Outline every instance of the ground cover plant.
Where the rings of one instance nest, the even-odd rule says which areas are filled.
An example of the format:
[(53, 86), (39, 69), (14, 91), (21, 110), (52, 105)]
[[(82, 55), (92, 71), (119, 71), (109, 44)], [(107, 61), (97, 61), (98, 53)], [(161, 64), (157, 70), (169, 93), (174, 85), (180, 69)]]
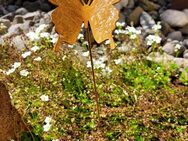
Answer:
[[(146, 59), (144, 53), (141, 53), (139, 48), (130, 51), (125, 53), (120, 53), (117, 49), (112, 52), (110, 62), (107, 66), (107, 59), (102, 57), (94, 60), (98, 90), (100, 95), (100, 102), (101, 110), (100, 119), (97, 123), (97, 117), (95, 113), (95, 101), (92, 88), (92, 79), (90, 73), (90, 67), (87, 61), (84, 63), (74, 50), (70, 47), (66, 47), (57, 55), (53, 50), (53, 46), (51, 39), (41, 38), (40, 41), (29, 43), (25, 50), (19, 51), (8, 45), (1, 46), (0, 57), (1, 55), (1, 79), (7, 86), (10, 92), (12, 103), (20, 113), (24, 121), (30, 126), (30, 131), (22, 133), (22, 140), (28, 141), (31, 140), (88, 140), (132, 140), (140, 141), (149, 140), (186, 140), (188, 136), (187, 131), (187, 96), (188, 89), (185, 85), (173, 85), (172, 80), (173, 76), (179, 73), (177, 67), (173, 64), (167, 67), (162, 64), (152, 62)], [(75, 47), (80, 45), (76, 43)]]

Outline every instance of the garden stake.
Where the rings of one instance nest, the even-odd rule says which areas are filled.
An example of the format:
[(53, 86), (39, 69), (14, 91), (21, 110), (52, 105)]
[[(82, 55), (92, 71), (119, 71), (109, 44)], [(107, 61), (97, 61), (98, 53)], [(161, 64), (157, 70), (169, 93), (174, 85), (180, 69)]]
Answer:
[(92, 45), (90, 35), (90, 27), (89, 25), (87, 29), (86, 27), (86, 36), (88, 43), (88, 47), (90, 56), (91, 66), (92, 71), (93, 83), (93, 88), (95, 96), (96, 106), (97, 117), (99, 118), (100, 116), (100, 106), (99, 101), (100, 97), (99, 99), (99, 94), (97, 90), (96, 84), (96, 80), (95, 75), (94, 66), (92, 52)]

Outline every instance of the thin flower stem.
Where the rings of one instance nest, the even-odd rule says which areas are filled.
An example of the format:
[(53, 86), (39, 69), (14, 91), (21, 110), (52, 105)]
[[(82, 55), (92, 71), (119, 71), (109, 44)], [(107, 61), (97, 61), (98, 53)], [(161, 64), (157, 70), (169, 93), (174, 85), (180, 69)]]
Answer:
[(86, 27), (86, 35), (88, 43), (90, 58), (92, 70), (93, 82), (94, 94), (95, 92), (96, 107), (97, 116), (99, 119), (100, 115), (100, 111), (99, 98), (99, 94), (97, 90), (96, 84), (96, 80), (95, 75), (94, 66), (92, 53), (91, 49), (92, 51), (92, 46), (90, 34), (90, 27), (89, 25), (87, 29)]

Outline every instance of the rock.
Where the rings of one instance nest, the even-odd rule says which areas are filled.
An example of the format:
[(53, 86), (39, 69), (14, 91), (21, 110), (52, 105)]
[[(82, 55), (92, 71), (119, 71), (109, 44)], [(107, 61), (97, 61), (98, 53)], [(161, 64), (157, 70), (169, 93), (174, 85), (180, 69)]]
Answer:
[(12, 25), (11, 24), (10, 20), (6, 19), (0, 19), (0, 25), (2, 23), (4, 25), (8, 28)]
[(139, 3), (140, 1), (143, 6), (143, 9), (147, 11), (154, 11), (159, 9), (161, 7), (159, 5), (154, 3), (154, 2), (147, 0), (139, 0)]
[(41, 18), (39, 23), (42, 24), (50, 24), (51, 22), (51, 14), (50, 16), (47, 12), (47, 14), (45, 14), (44, 13), (43, 18)]
[(183, 41), (183, 45), (186, 46), (184, 47), (188, 49), (188, 39), (186, 39)]
[(162, 54), (158, 52), (153, 52), (149, 54), (147, 58), (147, 60), (153, 61), (159, 63), (163, 63), (166, 67), (170, 67), (170, 64), (174, 63), (177, 64), (180, 69), (180, 70), (184, 69), (188, 67), (188, 59), (182, 58), (177, 58), (172, 56), (165, 53)]
[(18, 6), (14, 5), (9, 5), (8, 4), (7, 9), (9, 12), (13, 12), (17, 10), (15, 9), (18, 9)]
[(178, 56), (182, 55), (183, 51), (184, 53), (185, 47), (177, 41), (170, 41), (172, 42), (168, 42), (163, 46), (162, 50), (166, 53), (173, 56)]
[(22, 15), (17, 15), (14, 17), (13, 24), (24, 23), (24, 19), (23, 19)]
[(175, 27), (182, 27), (186, 25), (187, 23), (188, 25), (188, 19), (187, 15), (183, 12), (175, 10), (169, 10), (171, 9), (165, 11), (161, 14), (161, 18), (163, 22), (164, 21), (167, 22), (170, 26)]
[(8, 11), (2, 6), (4, 5), (0, 5), (0, 15), (4, 15), (8, 14)]
[(188, 35), (188, 25), (185, 26), (179, 30), (182, 32), (182, 34), (187, 35)]
[(33, 20), (34, 18), (35, 17), (40, 15), (40, 12), (38, 11), (34, 11), (36, 12), (31, 12), (24, 15), (23, 18), (26, 20)]
[(140, 23), (143, 28), (146, 32), (149, 32), (156, 23), (155, 22), (151, 16), (146, 12), (142, 12), (142, 13), (140, 17)]
[(186, 8), (188, 8), (188, 5), (187, 0), (173, 0), (172, 3), (172, 4), (171, 8), (174, 9), (182, 10)]
[(170, 33), (169, 33), (167, 37), (168, 38), (172, 40), (182, 41), (183, 39), (182, 33), (179, 31), (174, 31)]
[(127, 8), (131, 8), (130, 9), (134, 8), (135, 4), (135, 1), (133, 0), (129, 0), (128, 3)]
[(120, 9), (118, 10), (122, 9), (122, 8), (127, 6), (129, 1), (130, 0), (121, 0), (120, 2), (115, 5), (117, 9)]
[(8, 30), (8, 32), (6, 36), (18, 35), (19, 34), (23, 33), (23, 32), (22, 28), (23, 24), (14, 24), (13, 26), (12, 24)]
[(139, 24), (140, 16), (144, 10), (140, 7), (136, 7), (129, 16), (128, 18), (128, 22), (129, 24), (133, 23), (133, 25), (138, 25)]
[(158, 19), (158, 15), (159, 15), (157, 11), (153, 11), (149, 12), (149, 14), (154, 20)]
[(163, 21), (161, 22), (162, 28), (161, 30), (165, 36), (166, 35), (169, 33), (174, 31), (170, 26), (169, 24)]
[(23, 7), (27, 9), (29, 12), (33, 12), (39, 9), (40, 9), (40, 1), (36, 1), (32, 2), (28, 1), (26, 1), (23, 3)]
[(188, 17), (188, 9), (184, 9), (183, 11)]
[(21, 50), (25, 48), (26, 47), (25, 44), (26, 44), (22, 36), (17, 36), (13, 37), (11, 42), (13, 47), (18, 48), (16, 49)]
[(187, 48), (184, 52), (183, 57), (187, 59), (188, 59), (188, 50)]
[(16, 10), (15, 13), (17, 15), (24, 15), (28, 13), (28, 10), (24, 8), (20, 8)]
[(13, 13), (9, 13), (1, 17), (3, 19), (7, 19), (11, 21), (13, 21), (14, 17), (14, 14)]
[(49, 4), (47, 3), (42, 3), (40, 9), (43, 11), (47, 12), (51, 10), (51, 8)]

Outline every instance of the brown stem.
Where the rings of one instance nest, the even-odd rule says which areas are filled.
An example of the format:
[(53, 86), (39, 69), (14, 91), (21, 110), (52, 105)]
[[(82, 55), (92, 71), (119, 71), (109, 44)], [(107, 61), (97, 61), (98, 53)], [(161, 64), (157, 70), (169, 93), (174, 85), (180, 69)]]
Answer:
[(91, 49), (92, 51), (92, 46), (90, 34), (90, 27), (89, 29), (90, 26), (87, 27), (89, 28), (86, 28), (86, 36), (87, 38), (89, 51), (91, 64), (92, 70), (93, 82), (93, 86), (95, 95), (96, 105), (97, 116), (99, 119), (100, 115), (100, 111), (99, 98), (99, 94), (97, 90), (96, 84), (96, 80), (95, 75), (94, 66), (92, 53)]

